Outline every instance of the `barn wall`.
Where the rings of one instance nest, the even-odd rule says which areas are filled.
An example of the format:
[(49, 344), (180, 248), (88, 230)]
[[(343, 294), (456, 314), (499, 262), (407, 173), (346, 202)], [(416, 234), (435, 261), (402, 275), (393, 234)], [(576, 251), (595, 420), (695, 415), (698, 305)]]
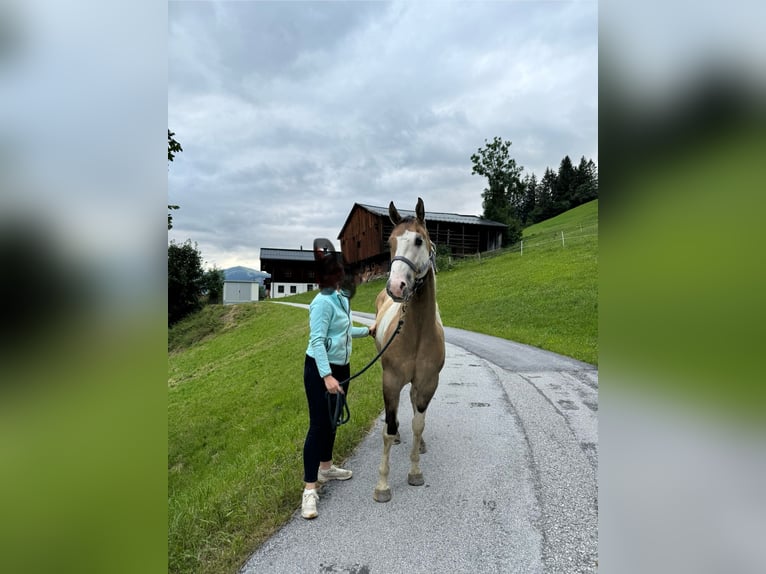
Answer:
[(501, 247), (502, 232), (496, 227), (484, 227), (484, 226), (442, 222), (427, 222), (427, 227), (432, 241), (438, 245), (448, 245), (454, 255), (464, 255), (495, 250)]
[[(359, 206), (354, 207), (340, 237), (341, 249), (349, 265), (356, 273), (366, 277), (388, 271), (388, 261), (390, 257), (388, 239), (394, 226), (388, 217), (374, 214)], [(453, 255), (466, 255), (495, 250), (501, 246), (502, 232), (496, 227), (429, 220), (426, 213), (426, 223), (430, 238), (437, 245), (447, 245)]]
[(378, 256), (384, 250), (383, 227), (380, 217), (362, 208), (356, 207), (350, 217), (340, 239), (340, 248), (347, 263), (353, 265)]

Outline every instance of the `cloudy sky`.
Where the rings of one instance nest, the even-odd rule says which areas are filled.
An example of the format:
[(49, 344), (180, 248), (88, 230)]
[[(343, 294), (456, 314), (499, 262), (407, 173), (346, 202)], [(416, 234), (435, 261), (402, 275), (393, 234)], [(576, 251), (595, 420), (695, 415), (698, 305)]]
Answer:
[(196, 242), (207, 267), (226, 268), (237, 264), (260, 269), (259, 248), (307, 248), (315, 237), (328, 237), (338, 245), (336, 237), (355, 202), (384, 206), (393, 200), (401, 209), (413, 209), (418, 197), (423, 197), (427, 211), (480, 215), (485, 179), (471, 173), (470, 155), (496, 136), (512, 141), (511, 153), (525, 172), (541, 176), (547, 166), (556, 167), (566, 154), (576, 163), (582, 155), (598, 163), (597, 116), (597, 2), (204, 2), (170, 1), (168, 16), (168, 126), (184, 149), (168, 167), (168, 202), (182, 206), (175, 214), (170, 240)]

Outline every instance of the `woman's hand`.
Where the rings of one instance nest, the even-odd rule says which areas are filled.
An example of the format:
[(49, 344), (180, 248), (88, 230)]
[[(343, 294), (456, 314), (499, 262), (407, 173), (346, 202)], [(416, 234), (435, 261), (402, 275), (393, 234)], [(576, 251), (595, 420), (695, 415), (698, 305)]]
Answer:
[(374, 323), (368, 327), (369, 331), (369, 335), (374, 337), (376, 335), (376, 331), (377, 327), (376, 323)]
[(339, 393), (341, 394), (345, 394), (342, 388), (336, 378), (332, 375), (328, 375), (323, 378), (327, 391), (331, 394), (335, 394)]

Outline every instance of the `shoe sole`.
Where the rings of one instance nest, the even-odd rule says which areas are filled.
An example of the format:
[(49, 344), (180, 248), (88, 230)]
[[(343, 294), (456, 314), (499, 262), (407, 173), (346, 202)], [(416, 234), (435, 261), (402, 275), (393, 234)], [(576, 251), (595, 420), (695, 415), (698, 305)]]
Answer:
[(338, 480), (343, 481), (351, 479), (353, 475), (349, 475), (351, 476), (343, 477), (334, 477), (322, 479), (321, 477), (318, 477), (317, 481), (321, 484), (325, 484), (330, 481), (333, 480)]

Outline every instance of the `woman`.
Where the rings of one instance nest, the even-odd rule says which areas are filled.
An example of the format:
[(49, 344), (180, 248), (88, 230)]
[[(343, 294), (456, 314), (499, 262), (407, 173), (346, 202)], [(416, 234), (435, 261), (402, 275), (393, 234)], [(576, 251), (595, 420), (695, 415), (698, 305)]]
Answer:
[(352, 326), (350, 311), (350, 293), (340, 288), (345, 275), (341, 258), (328, 239), (316, 239), (314, 243), (317, 282), (321, 290), (312, 301), (309, 307), (310, 334), (304, 365), (304, 385), (309, 407), (309, 426), (304, 445), (304, 478), (305, 486), (302, 497), (302, 516), (308, 520), (317, 517), (316, 505), (318, 498), (317, 483), (322, 484), (330, 480), (346, 480), (352, 478), (352, 471), (340, 468), (333, 464), (332, 456), (336, 433), (332, 426), (325, 393), (334, 395), (347, 393), (350, 374), (349, 361), (352, 349), (351, 339), (375, 335), (376, 324), (369, 327)]

